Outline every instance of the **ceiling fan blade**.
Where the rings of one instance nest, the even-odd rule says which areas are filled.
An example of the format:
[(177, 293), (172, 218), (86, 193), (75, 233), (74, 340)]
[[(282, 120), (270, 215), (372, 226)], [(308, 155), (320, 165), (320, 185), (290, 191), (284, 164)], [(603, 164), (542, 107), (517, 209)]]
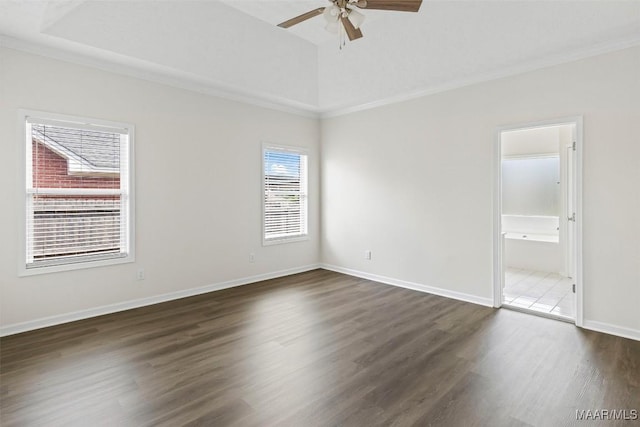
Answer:
[(422, 0), (359, 0), (355, 5), (360, 8), (365, 9), (391, 10), (395, 11), (418, 12), (421, 6)]
[(298, 16), (278, 24), (278, 26), (284, 28), (288, 28), (299, 23), (319, 15), (322, 14), (326, 7), (321, 7)]
[(364, 36), (363, 35), (360, 29), (356, 29), (351, 21), (346, 17), (341, 17), (341, 21), (346, 31), (348, 37), (350, 41), (352, 41), (360, 38)]

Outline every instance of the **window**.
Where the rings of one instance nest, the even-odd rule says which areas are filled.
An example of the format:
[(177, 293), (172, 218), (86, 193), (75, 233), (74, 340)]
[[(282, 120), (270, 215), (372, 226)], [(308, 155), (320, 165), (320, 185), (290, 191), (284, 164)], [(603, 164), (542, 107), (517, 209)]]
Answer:
[(274, 146), (263, 146), (263, 186), (264, 190), (263, 209), (263, 244), (270, 244), (303, 239), (307, 239), (307, 153), (302, 149)]
[(32, 274), (133, 261), (132, 170), (131, 162), (133, 126), (43, 113), (23, 112), (22, 117), (25, 134), (25, 221), (24, 262), (21, 274)]

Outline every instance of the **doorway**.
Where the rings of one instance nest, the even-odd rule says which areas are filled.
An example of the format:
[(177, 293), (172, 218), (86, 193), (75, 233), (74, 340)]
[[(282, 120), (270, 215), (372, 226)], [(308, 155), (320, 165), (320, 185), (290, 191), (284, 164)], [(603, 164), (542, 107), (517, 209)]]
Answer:
[(495, 151), (496, 175), (494, 189), (494, 305), (581, 324), (582, 317), (581, 246), (581, 174), (582, 120), (580, 117), (498, 128)]

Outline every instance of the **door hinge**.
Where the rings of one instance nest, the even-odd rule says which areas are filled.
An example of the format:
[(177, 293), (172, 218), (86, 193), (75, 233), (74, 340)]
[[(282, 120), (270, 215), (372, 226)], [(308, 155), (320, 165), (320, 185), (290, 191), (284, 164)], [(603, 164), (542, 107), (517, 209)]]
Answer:
[(576, 293), (576, 286), (574, 283), (572, 286), (572, 292), (575, 293)]
[(576, 216), (575, 212), (572, 214), (573, 215), (567, 218), (569, 222), (570, 221), (575, 222), (576, 220)]
[(576, 141), (573, 141), (572, 144), (572, 150), (575, 151), (576, 151)]

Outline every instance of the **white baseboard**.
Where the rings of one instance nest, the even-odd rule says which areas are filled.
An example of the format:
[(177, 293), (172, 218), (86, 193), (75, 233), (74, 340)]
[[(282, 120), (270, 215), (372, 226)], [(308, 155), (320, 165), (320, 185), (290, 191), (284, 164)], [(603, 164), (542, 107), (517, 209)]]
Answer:
[(604, 333), (634, 340), (640, 341), (640, 330), (618, 326), (607, 323), (585, 319), (582, 326), (585, 329)]
[[(493, 299), (473, 295), (383, 276), (328, 264), (312, 264), (304, 266), (267, 273), (213, 284), (201, 287), (173, 292), (151, 297), (107, 305), (89, 309), (8, 325), (0, 327), (0, 336), (6, 336), (56, 325), (127, 310), (230, 288), (309, 271), (320, 268), (370, 280), (390, 285), (414, 290), (490, 307), (493, 307)], [(584, 320), (583, 328), (595, 331), (640, 341), (640, 330), (618, 326), (607, 323), (590, 320)]]
[(179, 299), (225, 289), (304, 272), (320, 268), (318, 263), (304, 266), (257, 275), (208, 285), (201, 287), (172, 292), (150, 297), (117, 303), (79, 311), (46, 317), (30, 321), (12, 324), (0, 327), (0, 336), (6, 336), (28, 331), (103, 315)]
[(421, 284), (369, 273), (363, 272), (329, 264), (321, 264), (320, 268), (374, 281), (386, 284), (418, 291), (437, 295), (449, 298), (472, 303), (490, 307), (493, 307), (493, 299), (481, 297), (474, 295), (450, 290)]
[[(382, 283), (428, 293), (485, 306), (493, 307), (493, 299), (449, 290), (420, 284), (351, 269), (333, 265), (325, 264), (320, 264), (320, 268), (374, 281)], [(617, 336), (640, 341), (640, 331), (635, 329), (618, 326), (602, 322), (590, 320), (584, 320), (582, 328)]]

